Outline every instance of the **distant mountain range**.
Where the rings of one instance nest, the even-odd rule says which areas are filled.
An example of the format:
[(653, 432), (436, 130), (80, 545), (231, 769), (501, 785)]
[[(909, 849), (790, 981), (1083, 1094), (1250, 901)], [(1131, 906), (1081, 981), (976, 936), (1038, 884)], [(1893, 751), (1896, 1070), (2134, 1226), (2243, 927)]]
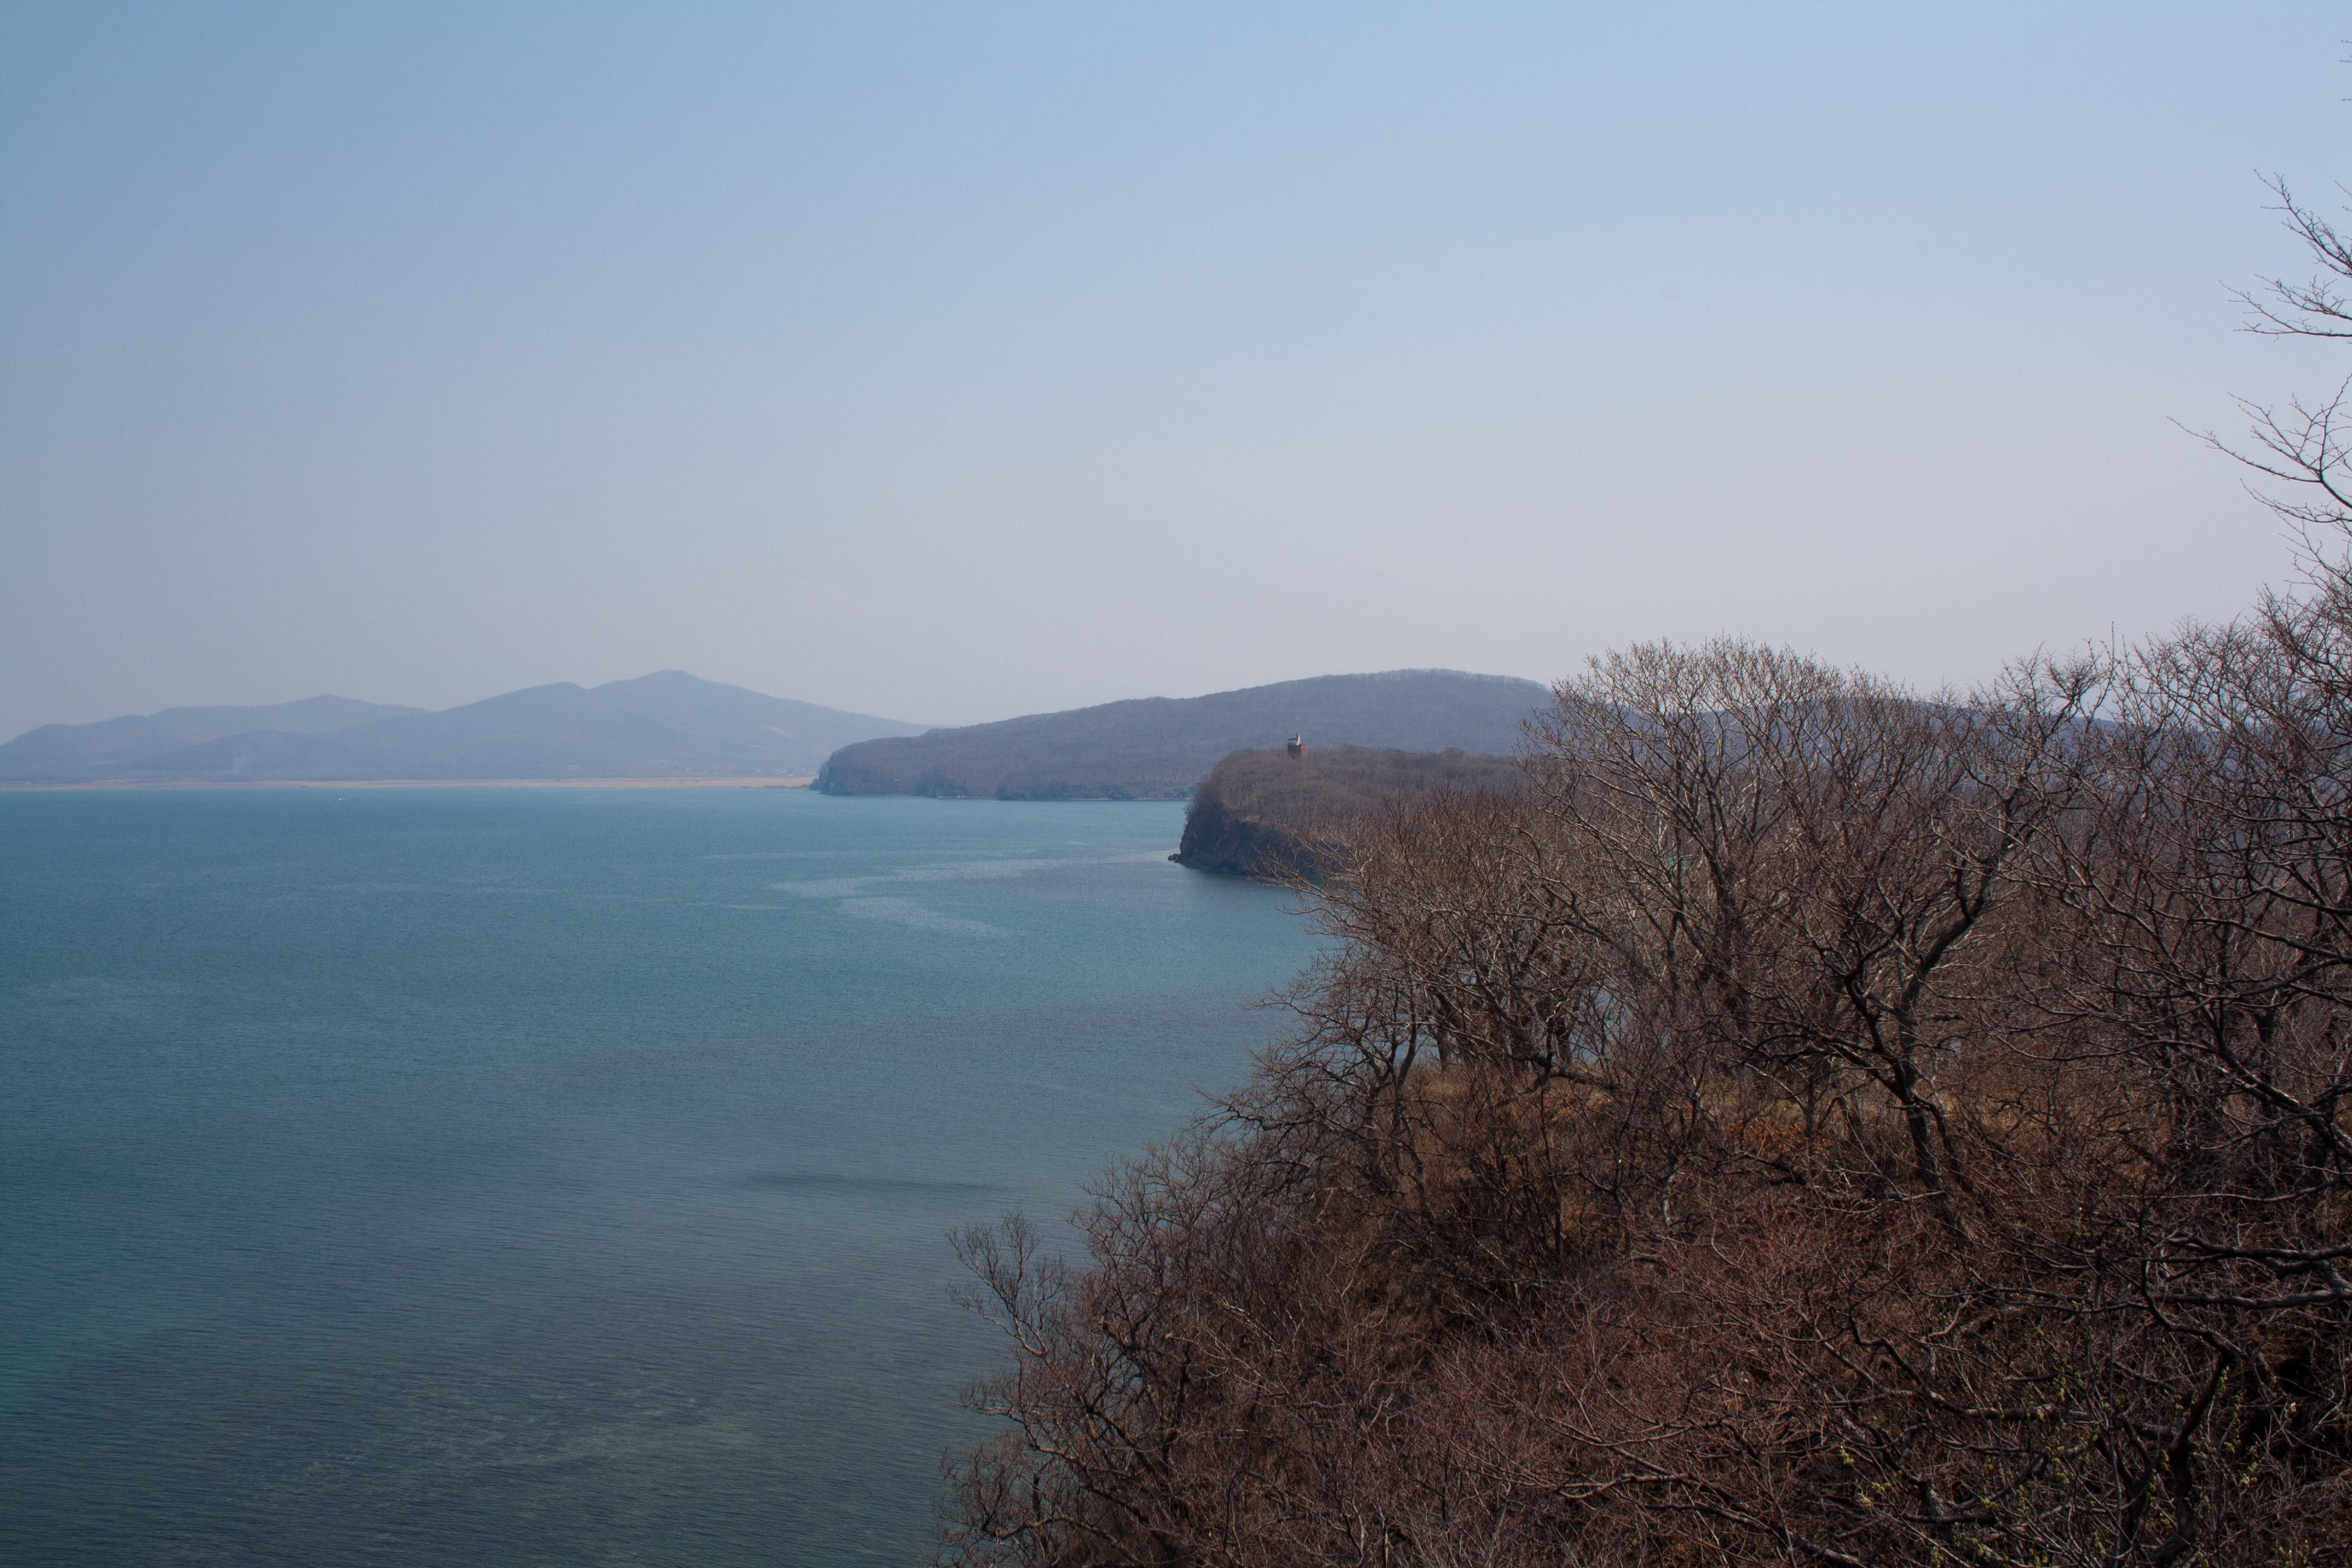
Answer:
[(1520, 741), (1520, 724), (1550, 693), (1536, 681), (1447, 670), (1402, 670), (1308, 679), (1181, 700), (1141, 699), (899, 738), (867, 740), (842, 748), (819, 773), (816, 788), (835, 795), (913, 795), (1014, 799), (1175, 798), (1186, 795), (1229, 752), (1278, 746), (1293, 734), (1303, 734), (1310, 747), (1347, 745), (1406, 751), (1510, 753)]
[(814, 776), (825, 793), (1024, 799), (1182, 798), (1228, 752), (1273, 747), (1301, 732), (1311, 746), (1507, 753), (1518, 744), (1520, 721), (1549, 694), (1536, 682), (1443, 669), (1314, 678), (1182, 700), (1140, 699), (955, 729), (936, 729), (770, 696), (672, 670), (585, 689), (570, 682), (537, 687), (436, 712), (324, 696), (274, 706), (185, 708), (80, 725), (45, 725), (0, 745), (0, 782), (247, 783)]
[(320, 735), (378, 719), (422, 713), (424, 710), (324, 696), (269, 706), (181, 708), (79, 725), (51, 724), (34, 729), (0, 747), (0, 777), (22, 779), (108, 776), (130, 765), (233, 735), (251, 731), (277, 731), (299, 735)]
[(0, 781), (59, 782), (112, 779), (162, 782), (215, 782), (809, 776), (842, 746), (876, 737), (915, 735), (924, 726), (838, 710), (667, 671), (588, 689), (568, 682), (538, 687), (436, 712), (327, 697), (265, 707), (182, 709), (90, 724), (42, 726), (0, 746)]

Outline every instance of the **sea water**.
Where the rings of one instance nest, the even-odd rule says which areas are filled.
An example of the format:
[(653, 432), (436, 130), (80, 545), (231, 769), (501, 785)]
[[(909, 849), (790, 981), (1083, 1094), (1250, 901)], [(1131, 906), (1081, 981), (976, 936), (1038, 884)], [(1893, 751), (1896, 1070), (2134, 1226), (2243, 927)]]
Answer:
[(1283, 1017), (1252, 1006), (1310, 960), (1315, 941), (1284, 893), (1171, 866), (1181, 805), (826, 798), (797, 791), (471, 789), (0, 795), (0, 1563), (825, 1564), (915, 1562), (930, 1542), (940, 1454), (984, 1430), (956, 1395), (1000, 1355), (993, 1331), (955, 1306), (950, 1229), (1012, 1211), (1062, 1215), (1106, 1163), (1177, 1129), (1240, 1076)]

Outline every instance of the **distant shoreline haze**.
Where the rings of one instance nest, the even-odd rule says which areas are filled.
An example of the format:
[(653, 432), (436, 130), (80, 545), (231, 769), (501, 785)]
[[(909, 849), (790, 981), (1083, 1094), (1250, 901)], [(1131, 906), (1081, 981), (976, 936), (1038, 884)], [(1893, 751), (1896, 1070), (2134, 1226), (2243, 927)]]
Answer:
[(0, 781), (17, 783), (530, 782), (696, 777), (771, 779), (811, 777), (835, 749), (863, 739), (920, 733), (927, 726), (778, 698), (670, 670), (589, 689), (564, 682), (526, 689), (435, 712), (325, 696), (274, 706), (177, 709), (87, 725), (43, 725), (0, 746)]
[(566, 682), (533, 687), (436, 712), (327, 695), (276, 705), (179, 708), (85, 724), (44, 724), (0, 745), (0, 784), (18, 787), (306, 784), (567, 784), (578, 787), (688, 780), (782, 788), (813, 780), (824, 793), (1091, 799), (1183, 797), (1224, 753), (1305, 731), (1311, 743), (1507, 751), (1545, 688), (1533, 681), (1437, 669), (1329, 676), (1185, 699), (1147, 698), (959, 728), (928, 726), (772, 696), (671, 670), (588, 689)]

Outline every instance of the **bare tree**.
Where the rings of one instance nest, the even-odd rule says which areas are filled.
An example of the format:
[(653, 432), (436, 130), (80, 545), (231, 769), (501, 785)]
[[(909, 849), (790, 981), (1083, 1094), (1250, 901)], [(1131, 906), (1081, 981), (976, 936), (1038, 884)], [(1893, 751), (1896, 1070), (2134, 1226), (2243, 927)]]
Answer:
[[(2292, 397), (2284, 406), (2241, 398), (2238, 405), (2249, 422), (2246, 443), (2231, 443), (2209, 431), (2200, 435), (2206, 443), (2259, 475), (2289, 487), (2282, 493), (2256, 484), (2251, 491), (2287, 523), (2308, 549), (2326, 558), (2329, 542), (2352, 527), (2352, 481), (2347, 481), (2347, 435), (2352, 433), (2352, 380), (2347, 380), (2322, 402)], [(2247, 310), (2245, 330), (2257, 335), (2326, 341), (2352, 340), (2352, 300), (2344, 290), (2352, 284), (2352, 243), (2316, 209), (2297, 200), (2282, 177), (2269, 180), (2288, 230), (2299, 239), (2315, 270), (2308, 279), (2266, 279), (2235, 295)]]

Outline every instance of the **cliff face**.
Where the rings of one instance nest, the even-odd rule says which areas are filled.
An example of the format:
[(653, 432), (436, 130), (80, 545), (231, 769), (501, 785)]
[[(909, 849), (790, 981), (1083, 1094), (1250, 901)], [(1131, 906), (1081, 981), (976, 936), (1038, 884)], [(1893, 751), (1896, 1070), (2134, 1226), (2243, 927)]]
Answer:
[(1170, 858), (1187, 868), (1211, 872), (1276, 879), (1293, 874), (1314, 875), (1315, 854), (1307, 841), (1282, 826), (1228, 809), (1221, 800), (1197, 795), (1188, 811), (1179, 853)]
[(1192, 869), (1268, 878), (1319, 875), (1326, 852), (1321, 841), (1328, 830), (1358, 812), (1436, 788), (1507, 793), (1518, 789), (1524, 776), (1507, 757), (1463, 752), (1418, 752), (1344, 746), (1292, 757), (1278, 750), (1235, 752), (1220, 760), (1192, 797), (1179, 853), (1171, 858)]

